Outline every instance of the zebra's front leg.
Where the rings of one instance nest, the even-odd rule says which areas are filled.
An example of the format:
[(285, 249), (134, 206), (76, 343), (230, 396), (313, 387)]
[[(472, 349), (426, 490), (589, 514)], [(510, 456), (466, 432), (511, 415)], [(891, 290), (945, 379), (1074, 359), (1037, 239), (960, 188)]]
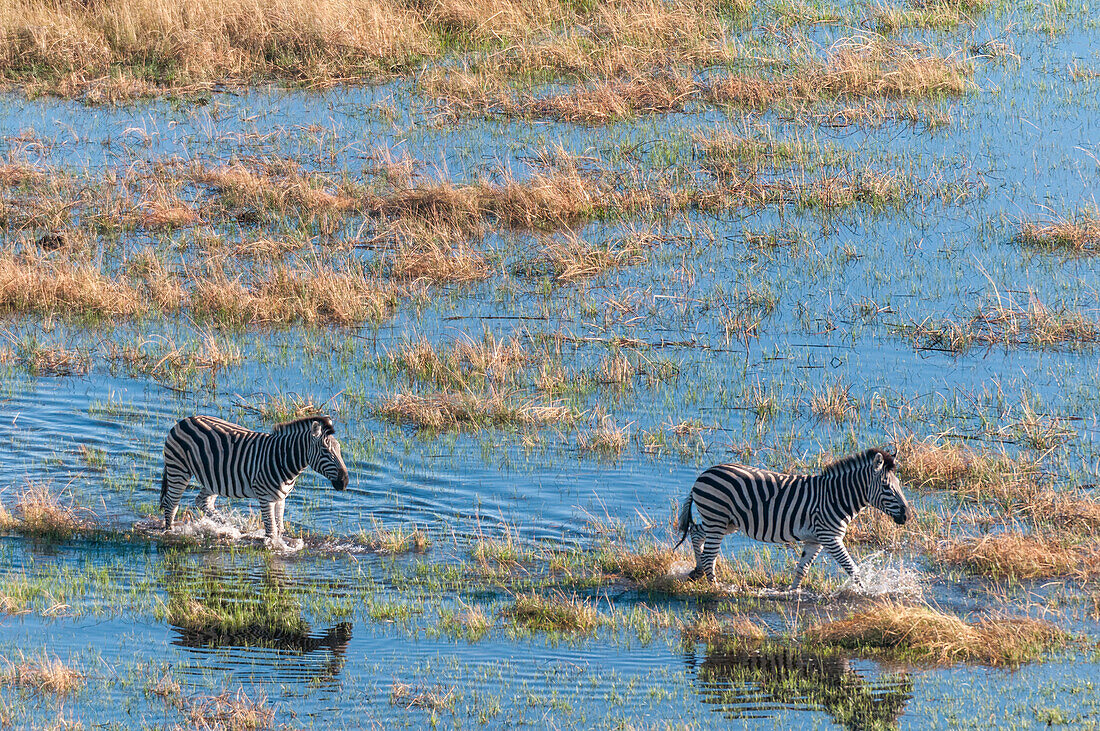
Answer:
[(280, 537), (285, 532), (285, 522), (284, 518), (285, 506), (285, 496), (277, 501), (276, 506), (276, 511), (275, 515), (277, 523), (277, 527)]
[(823, 542), (823, 546), (829, 554), (841, 567), (849, 576), (858, 581), (857, 572), (857, 566), (844, 545), (840, 537), (836, 537)]
[(278, 500), (272, 500), (261, 503), (261, 513), (265, 530), (265, 545), (269, 548), (276, 550), (284, 550), (286, 547), (281, 536), (281, 531), (278, 522), (277, 510)]
[(790, 591), (794, 592), (798, 590), (807, 570), (820, 552), (822, 547), (821, 544), (813, 541), (806, 541), (803, 548), (799, 562), (796, 568)]

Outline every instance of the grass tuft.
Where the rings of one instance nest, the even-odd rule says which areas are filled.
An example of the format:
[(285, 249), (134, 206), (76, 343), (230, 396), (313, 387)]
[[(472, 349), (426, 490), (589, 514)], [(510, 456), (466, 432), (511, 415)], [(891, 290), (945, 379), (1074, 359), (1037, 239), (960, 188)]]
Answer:
[(1038, 659), (1046, 652), (1065, 645), (1069, 640), (1067, 634), (1047, 623), (1029, 618), (997, 618), (971, 623), (928, 606), (917, 606), (889, 603), (879, 603), (872, 607), (860, 610), (843, 619), (823, 622), (807, 629), (802, 635), (805, 640), (864, 652), (870, 655), (943, 664), (961, 662), (1013, 666)]
[(587, 634), (595, 630), (599, 623), (599, 616), (597, 610), (576, 596), (567, 596), (560, 594), (549, 596), (534, 594), (522, 594), (516, 596), (514, 603), (501, 611), (501, 615), (511, 620), (516, 626), (532, 631), (552, 633)]

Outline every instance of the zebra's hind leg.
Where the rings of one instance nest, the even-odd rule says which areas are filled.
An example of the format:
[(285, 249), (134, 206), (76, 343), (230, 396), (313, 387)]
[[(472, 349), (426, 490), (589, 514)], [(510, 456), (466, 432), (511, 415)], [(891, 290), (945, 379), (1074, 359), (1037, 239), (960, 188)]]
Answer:
[(715, 565), (725, 530), (708, 528), (705, 529), (700, 562), (693, 573), (698, 576), (697, 572), (701, 571), (712, 584), (717, 584), (714, 572)]
[(702, 552), (705, 538), (705, 534), (702, 526), (693, 523), (690, 527), (690, 539), (696, 564), (693, 570), (688, 577), (692, 579), (697, 579), (703, 574), (702, 567)]
[(170, 530), (173, 526), (182, 494), (190, 479), (190, 475), (170, 470), (166, 467), (162, 476), (160, 507), (163, 513), (165, 530)]
[(201, 515), (205, 517), (212, 518), (218, 515), (214, 509), (214, 505), (216, 494), (212, 491), (205, 487), (202, 487), (195, 500), (195, 504)]

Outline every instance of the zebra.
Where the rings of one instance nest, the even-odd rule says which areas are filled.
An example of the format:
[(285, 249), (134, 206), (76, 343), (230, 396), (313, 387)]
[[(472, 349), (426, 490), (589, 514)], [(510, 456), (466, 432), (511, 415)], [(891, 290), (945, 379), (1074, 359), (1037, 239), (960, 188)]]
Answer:
[[(829, 465), (818, 475), (790, 474), (757, 469), (737, 464), (724, 464), (709, 468), (699, 476), (681, 507), (677, 526), (683, 534), (675, 549), (690, 535), (696, 563), (690, 579), (705, 575), (714, 584), (714, 566), (723, 536), (738, 530), (757, 540), (774, 543), (805, 542), (790, 590), (797, 591), (809, 566), (823, 548), (854, 579), (856, 566), (843, 542), (848, 523), (867, 505), (873, 506), (892, 518), (896, 524), (903, 525), (911, 516), (912, 512), (901, 489), (894, 456), (878, 447), (842, 458)], [(701, 518), (701, 524), (693, 521), (692, 504)]]
[(171, 529), (183, 491), (194, 475), (201, 489), (194, 503), (203, 515), (212, 515), (215, 496), (258, 499), (260, 503), (265, 532), (265, 544), (272, 548), (286, 549), (283, 539), (285, 498), (303, 471), (309, 466), (331, 481), (336, 490), (348, 488), (349, 477), (331, 419), (327, 416), (310, 416), (276, 425), (269, 435), (214, 417), (192, 416), (179, 421), (169, 432), (165, 441), (160, 503), (164, 516), (164, 530)]

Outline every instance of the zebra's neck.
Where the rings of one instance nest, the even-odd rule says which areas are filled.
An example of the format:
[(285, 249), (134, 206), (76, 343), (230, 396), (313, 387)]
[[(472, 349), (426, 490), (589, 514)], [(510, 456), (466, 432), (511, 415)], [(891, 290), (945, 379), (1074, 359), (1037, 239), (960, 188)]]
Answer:
[(815, 478), (819, 483), (823, 499), (831, 505), (831, 512), (839, 517), (846, 523), (867, 505), (866, 490), (862, 477), (859, 473), (849, 473), (836, 475), (820, 475)]
[(295, 480), (308, 466), (306, 455), (306, 442), (301, 435), (289, 431), (263, 435), (260, 448), (271, 477), (280, 484)]

